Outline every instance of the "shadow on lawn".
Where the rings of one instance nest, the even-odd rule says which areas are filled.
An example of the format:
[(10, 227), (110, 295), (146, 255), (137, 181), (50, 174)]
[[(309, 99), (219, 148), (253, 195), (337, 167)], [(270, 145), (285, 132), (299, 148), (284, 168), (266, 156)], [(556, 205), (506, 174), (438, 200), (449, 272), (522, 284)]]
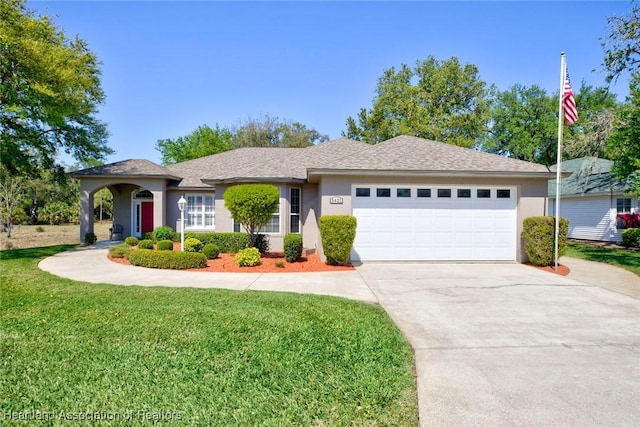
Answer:
[(581, 254), (589, 260), (599, 262), (640, 269), (640, 258), (637, 252), (621, 249), (617, 249), (597, 246), (579, 245), (570, 245), (571, 250), (575, 251)]
[(36, 259), (48, 257), (64, 251), (72, 249), (78, 246), (74, 244), (64, 244), (62, 245), (56, 245), (44, 247), (4, 250), (0, 252), (0, 260), (34, 259)]

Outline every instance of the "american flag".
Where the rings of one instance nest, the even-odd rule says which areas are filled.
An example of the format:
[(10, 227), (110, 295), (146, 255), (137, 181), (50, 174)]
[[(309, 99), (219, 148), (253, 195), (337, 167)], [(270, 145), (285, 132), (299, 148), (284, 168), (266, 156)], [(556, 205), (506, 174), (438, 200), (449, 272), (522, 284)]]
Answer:
[(563, 91), (563, 102), (564, 120), (567, 125), (572, 125), (578, 120), (578, 116), (575, 98), (570, 84), (569, 75), (567, 70)]

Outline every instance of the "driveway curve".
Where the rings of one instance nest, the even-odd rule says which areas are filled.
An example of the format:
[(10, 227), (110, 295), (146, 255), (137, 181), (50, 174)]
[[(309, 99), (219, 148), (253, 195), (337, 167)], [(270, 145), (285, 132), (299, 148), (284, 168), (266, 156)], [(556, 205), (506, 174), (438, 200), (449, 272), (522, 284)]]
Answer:
[(562, 259), (573, 271), (567, 278), (518, 264), (498, 264), (366, 263), (349, 272), (323, 273), (207, 273), (158, 270), (121, 265), (108, 261), (105, 247), (88, 247), (61, 253), (40, 262), (40, 268), (58, 276), (94, 283), (151, 286), (178, 286), (281, 291), (339, 296), (382, 305), (403, 332), (415, 350), (420, 426), (601, 426), (605, 425), (636, 426), (640, 417), (640, 278), (614, 267), (571, 259)]

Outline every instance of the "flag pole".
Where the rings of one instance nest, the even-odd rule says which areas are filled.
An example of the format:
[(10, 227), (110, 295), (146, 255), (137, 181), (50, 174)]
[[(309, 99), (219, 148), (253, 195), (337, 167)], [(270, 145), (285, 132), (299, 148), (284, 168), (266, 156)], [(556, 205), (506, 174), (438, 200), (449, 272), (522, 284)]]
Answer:
[(557, 161), (556, 164), (556, 181), (555, 204), (555, 224), (554, 247), (555, 270), (558, 271), (559, 245), (559, 231), (560, 209), (561, 168), (562, 154), (563, 119), (563, 96), (566, 74), (566, 62), (565, 53), (561, 51), (561, 66), (560, 79), (559, 102), (558, 129)]

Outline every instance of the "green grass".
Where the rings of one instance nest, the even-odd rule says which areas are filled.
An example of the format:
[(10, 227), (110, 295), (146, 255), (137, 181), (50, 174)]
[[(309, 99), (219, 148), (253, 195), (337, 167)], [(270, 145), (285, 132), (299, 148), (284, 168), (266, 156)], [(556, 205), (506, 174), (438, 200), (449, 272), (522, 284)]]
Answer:
[(623, 249), (578, 243), (569, 243), (566, 256), (592, 261), (607, 263), (613, 265), (626, 269), (640, 276), (640, 252)]
[(92, 412), (119, 414), (119, 425), (137, 425), (145, 423), (138, 410), (152, 414), (179, 414), (183, 422), (202, 425), (418, 425), (413, 354), (405, 339), (380, 307), (336, 298), (281, 293), (239, 292), (220, 290), (131, 287), (87, 284), (59, 278), (37, 269), (38, 259), (69, 249), (71, 245), (0, 251), (0, 391), (0, 413), (34, 411), (72, 414)]

